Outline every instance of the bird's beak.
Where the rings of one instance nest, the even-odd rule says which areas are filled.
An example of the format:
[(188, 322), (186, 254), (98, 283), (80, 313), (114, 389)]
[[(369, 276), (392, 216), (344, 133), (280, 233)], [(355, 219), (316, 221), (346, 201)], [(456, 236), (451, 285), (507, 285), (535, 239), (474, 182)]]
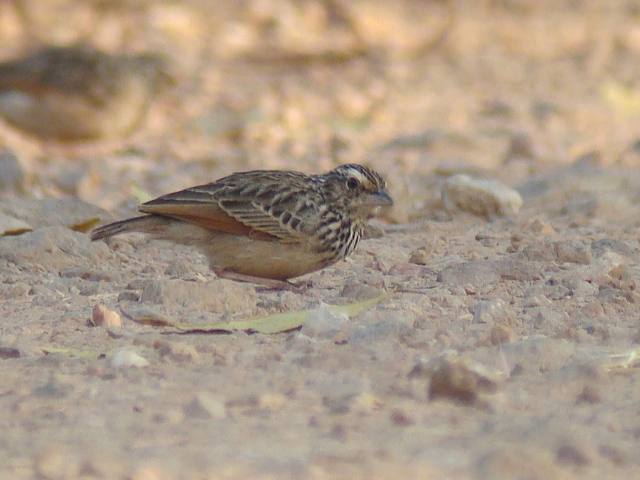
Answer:
[(367, 195), (362, 203), (367, 206), (377, 207), (382, 206), (393, 206), (393, 200), (389, 194), (386, 190), (379, 190), (379, 191)]

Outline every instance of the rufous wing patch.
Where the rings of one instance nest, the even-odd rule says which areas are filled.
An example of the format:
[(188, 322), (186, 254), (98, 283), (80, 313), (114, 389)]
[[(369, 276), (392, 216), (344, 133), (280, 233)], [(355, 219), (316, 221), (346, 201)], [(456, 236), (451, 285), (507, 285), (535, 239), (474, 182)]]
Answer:
[(173, 202), (159, 203), (144, 204), (139, 207), (139, 210), (144, 213), (160, 215), (170, 217), (214, 231), (238, 235), (248, 236), (252, 238), (269, 241), (275, 240), (277, 238), (269, 234), (252, 228), (242, 223), (229, 215), (216, 205), (212, 203), (203, 204), (193, 203), (171, 203)]

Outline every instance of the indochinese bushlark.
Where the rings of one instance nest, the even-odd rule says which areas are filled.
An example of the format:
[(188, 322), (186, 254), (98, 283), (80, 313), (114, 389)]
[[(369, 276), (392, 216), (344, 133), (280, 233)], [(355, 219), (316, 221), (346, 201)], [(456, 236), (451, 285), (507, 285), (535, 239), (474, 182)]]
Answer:
[(143, 232), (155, 238), (198, 247), (207, 257), (211, 267), (219, 276), (274, 286), (285, 286), (286, 280), (318, 270), (343, 259), (355, 250), (367, 221), (376, 214), (380, 207), (393, 205), (383, 178), (373, 170), (357, 164), (346, 164), (322, 175), (309, 175), (292, 171), (254, 171), (235, 173), (212, 183), (165, 195), (141, 205), (139, 209), (144, 215), (102, 226), (91, 232), (92, 241), (127, 232)]

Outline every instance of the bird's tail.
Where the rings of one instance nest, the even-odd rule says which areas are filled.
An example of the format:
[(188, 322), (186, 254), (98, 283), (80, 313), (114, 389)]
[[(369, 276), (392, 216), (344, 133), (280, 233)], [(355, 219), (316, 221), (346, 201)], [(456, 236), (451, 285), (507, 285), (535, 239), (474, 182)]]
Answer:
[(89, 234), (92, 241), (110, 237), (124, 233), (135, 232), (151, 233), (159, 227), (166, 225), (170, 220), (166, 218), (154, 215), (145, 215), (108, 224), (95, 229)]

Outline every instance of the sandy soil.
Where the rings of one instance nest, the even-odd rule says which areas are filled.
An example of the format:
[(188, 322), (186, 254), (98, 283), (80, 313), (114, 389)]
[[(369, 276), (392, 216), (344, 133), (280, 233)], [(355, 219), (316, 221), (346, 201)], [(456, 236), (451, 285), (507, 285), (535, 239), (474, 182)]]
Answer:
[[(170, 55), (180, 77), (176, 89), (157, 101), (144, 128), (121, 143), (75, 146), (45, 145), (3, 125), (1, 133), (0, 228), (23, 234), (0, 237), (0, 478), (261, 479), (407, 478), (504, 479), (634, 478), (640, 476), (640, 351), (640, 163), (638, 58), (640, 45), (638, 2), (435, 1), (322, 3), (265, 0), (246, 2), (140, 2), (137, 7), (119, 1), (97, 15), (93, 2), (57, 2), (69, 11), (62, 23), (43, 10), (23, 15), (4, 2), (0, 7), (0, 53), (9, 58), (34, 39), (63, 42), (83, 37), (106, 49), (161, 49)], [(396, 204), (349, 260), (308, 276), (313, 286), (303, 293), (275, 292), (216, 278), (198, 253), (134, 235), (92, 244), (83, 230), (92, 219), (120, 218), (133, 212), (137, 201), (248, 168), (290, 168), (318, 172), (345, 161), (368, 163), (387, 176)], [(444, 209), (440, 194), (447, 177), (459, 173), (500, 181), (519, 191), (524, 203), (516, 215), (487, 217)], [(199, 325), (315, 308), (302, 329), (278, 334), (179, 334), (130, 321), (122, 312)], [(387, 293), (378, 304), (351, 318), (328, 313), (325, 304), (349, 304)], [(90, 324), (96, 304), (122, 314), (107, 328)]]

